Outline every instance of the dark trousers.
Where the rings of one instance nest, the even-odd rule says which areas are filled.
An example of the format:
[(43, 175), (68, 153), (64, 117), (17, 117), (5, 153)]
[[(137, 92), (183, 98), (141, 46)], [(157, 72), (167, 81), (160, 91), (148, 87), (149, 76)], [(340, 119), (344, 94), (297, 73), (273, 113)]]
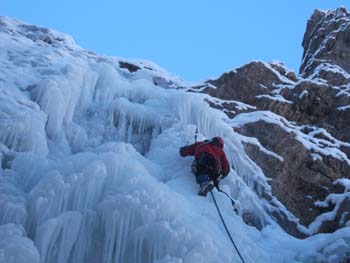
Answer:
[(206, 153), (202, 153), (193, 161), (192, 168), (192, 173), (196, 176), (196, 180), (198, 184), (200, 184), (204, 181), (206, 177), (202, 175), (207, 175), (208, 180), (213, 180), (215, 185), (217, 186), (217, 179), (219, 176), (216, 162), (214, 158), (210, 154)]

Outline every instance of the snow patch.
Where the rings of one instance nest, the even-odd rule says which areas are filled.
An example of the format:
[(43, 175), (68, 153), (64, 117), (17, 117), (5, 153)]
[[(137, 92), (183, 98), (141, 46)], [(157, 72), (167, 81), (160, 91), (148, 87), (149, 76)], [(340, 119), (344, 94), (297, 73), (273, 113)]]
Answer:
[(341, 111), (345, 111), (350, 109), (350, 105), (346, 105), (346, 106), (337, 107), (337, 109)]
[(289, 104), (293, 104), (293, 102), (285, 99), (284, 97), (278, 94), (278, 95), (273, 96), (269, 95), (259, 95), (255, 97), (258, 98), (265, 98), (280, 102)]

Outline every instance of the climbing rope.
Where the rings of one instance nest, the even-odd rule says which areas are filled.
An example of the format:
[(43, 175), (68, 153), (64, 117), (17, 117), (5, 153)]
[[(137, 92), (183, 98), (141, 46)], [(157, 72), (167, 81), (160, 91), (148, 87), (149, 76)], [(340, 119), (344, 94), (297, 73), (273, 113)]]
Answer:
[(211, 195), (217, 210), (221, 220), (228, 235), (234, 247), (242, 262), (245, 263), (245, 262), (238, 249), (228, 229), (222, 215), (215, 198), (213, 193), (211, 189), (210, 191)]

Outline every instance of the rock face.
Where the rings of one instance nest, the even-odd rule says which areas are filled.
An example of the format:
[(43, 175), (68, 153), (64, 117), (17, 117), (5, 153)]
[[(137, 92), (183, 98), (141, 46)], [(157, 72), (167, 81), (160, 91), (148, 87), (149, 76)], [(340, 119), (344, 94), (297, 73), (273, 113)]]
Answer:
[(348, 72), (350, 71), (350, 15), (344, 8), (340, 8), (331, 12), (327, 12), (316, 10), (308, 21), (305, 35), (302, 44), (304, 51), (302, 64), (300, 68), (300, 73), (303, 77), (307, 77), (318, 72), (314, 71), (319, 65), (328, 63), (334, 66), (335, 65)]
[[(252, 62), (250, 63), (230, 72), (224, 74), (218, 79), (209, 81), (210, 83), (219, 88), (220, 89), (210, 89), (204, 90), (209, 94), (216, 97), (224, 99), (231, 99), (241, 101), (248, 104), (255, 104), (258, 95), (266, 94), (278, 85), (294, 83), (293, 81), (287, 78), (287, 74), (284, 68), (277, 64), (271, 64), (260, 62)], [(280, 74), (274, 67), (282, 69), (285, 75)], [(291, 77), (294, 79), (295, 75)]]
[[(272, 192), (300, 222), (293, 225), (283, 211), (274, 212), (277, 220), (288, 232), (300, 237), (318, 232), (331, 232), (347, 224), (350, 218), (349, 200), (345, 198), (340, 204), (319, 205), (319, 201), (323, 201), (331, 194), (340, 194), (344, 189), (335, 183), (341, 178), (350, 178), (350, 15), (343, 7), (333, 11), (323, 11), (315, 10), (308, 22), (302, 45), (304, 49), (303, 59), (299, 76), (292, 71), (287, 70), (282, 63), (252, 62), (242, 67), (223, 74), (220, 78), (208, 81), (208, 87), (200, 90), (224, 101), (211, 106), (224, 110), (232, 120), (246, 118), (245, 125), (233, 128), (241, 135), (258, 139), (258, 143), (247, 142), (244, 147), (251, 159), (261, 167), (272, 188)], [(246, 107), (241, 106), (242, 101)]]

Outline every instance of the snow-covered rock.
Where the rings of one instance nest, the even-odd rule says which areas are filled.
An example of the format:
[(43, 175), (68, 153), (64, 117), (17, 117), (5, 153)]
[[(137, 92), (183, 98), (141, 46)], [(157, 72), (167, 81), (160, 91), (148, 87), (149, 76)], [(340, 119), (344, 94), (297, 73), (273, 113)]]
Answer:
[[(193, 91), (203, 92), (215, 97), (207, 100), (211, 106), (225, 112), (236, 126), (235, 131), (243, 135), (245, 150), (271, 180), (267, 180), (272, 187), (272, 192), (300, 221), (305, 227), (309, 227), (317, 217), (328, 211), (315, 205), (315, 201), (325, 199), (331, 193), (339, 194), (341, 190), (332, 183), (338, 179), (350, 176), (350, 152), (349, 113), (350, 97), (349, 88), (350, 82), (348, 53), (350, 49), (348, 38), (350, 32), (349, 23), (349, 15), (343, 7), (333, 11), (324, 12), (316, 10), (308, 22), (303, 44), (305, 51), (301, 75), (297, 77), (281, 63), (276, 61), (268, 63), (255, 61), (225, 73), (217, 79), (206, 81), (212, 86), (194, 86)], [(338, 215), (330, 220), (326, 220), (314, 231), (331, 232), (346, 224), (346, 220), (340, 220), (350, 212), (350, 208), (340, 209)], [(297, 235), (301, 228), (283, 216), (283, 211), (273, 213), (288, 232)], [(240, 107), (237, 102), (244, 103), (245, 107)]]
[[(300, 73), (304, 78), (311, 76), (316, 77), (320, 77), (328, 81), (334, 85), (338, 85), (345, 80), (349, 81), (347, 76), (350, 71), (350, 15), (344, 7), (333, 10), (323, 11), (319, 10), (315, 10), (308, 22), (302, 45), (304, 49), (302, 64), (300, 68)], [(318, 66), (323, 65), (321, 68)]]

